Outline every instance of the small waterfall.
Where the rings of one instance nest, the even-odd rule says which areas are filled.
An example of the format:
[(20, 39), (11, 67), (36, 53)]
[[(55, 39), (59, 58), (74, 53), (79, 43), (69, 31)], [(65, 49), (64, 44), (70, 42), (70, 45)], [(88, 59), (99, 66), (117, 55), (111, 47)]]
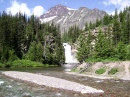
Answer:
[(63, 46), (65, 50), (65, 61), (66, 65), (65, 63), (64, 66), (67, 70), (68, 71), (72, 70), (70, 69), (72, 68), (76, 65), (79, 64), (78, 60), (76, 58), (76, 50), (72, 50), (71, 47), (72, 46), (67, 43), (63, 43)]

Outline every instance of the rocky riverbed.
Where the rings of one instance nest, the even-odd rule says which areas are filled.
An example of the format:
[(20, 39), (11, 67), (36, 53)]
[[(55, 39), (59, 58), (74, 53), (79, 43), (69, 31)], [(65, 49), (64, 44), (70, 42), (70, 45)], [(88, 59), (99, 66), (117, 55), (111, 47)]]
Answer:
[(37, 84), (38, 85), (51, 87), (61, 89), (68, 90), (76, 92), (85, 93), (104, 93), (104, 91), (102, 90), (98, 90), (94, 88), (87, 86), (74, 82), (65, 80), (66, 79), (62, 79), (54, 77), (45, 76), (38, 74), (29, 73), (25, 72), (11, 71), (6, 71), (1, 73), (3, 74), (10, 77), (21, 80)]
[[(78, 92), (75, 92), (68, 90), (69, 91), (61, 89), (51, 88), (44, 86), (38, 86), (33, 83), (33, 84), (29, 82), (24, 81), (12, 78), (2, 75), (3, 77), (0, 76), (0, 80), (3, 81), (5, 81), (5, 83), (0, 86), (0, 97), (2, 92), (3, 96), (1, 97), (24, 97), (22, 96), (24, 93), (28, 93), (32, 96), (29, 97), (129, 97), (130, 93), (130, 81), (126, 80), (114, 79), (100, 79), (98, 78), (99, 76), (96, 78), (81, 75), (74, 74), (74, 75), (66, 73), (64, 70), (64, 68), (59, 67), (57, 68), (33, 68), (9, 69), (1, 69), (1, 71), (18, 71), (34, 73), (40, 75), (38, 74), (45, 76), (49, 76), (58, 78), (68, 80), (66, 81), (70, 81), (82, 84), (82, 85), (89, 86), (95, 88), (99, 90), (103, 90), (105, 92), (103, 93), (87, 93), (83, 94)], [(11, 86), (13, 87), (8, 89), (7, 89), (7, 86)], [(10, 82), (7, 84), (5, 80), (3, 79), (5, 79)], [(11, 94), (11, 96), (5, 96), (8, 95)], [(24, 92), (21, 92), (21, 88), (22, 88), (22, 91)], [(2, 86), (5, 85), (7, 85), (6, 86)], [(16, 90), (13, 89), (16, 88)], [(21, 96), (20, 93), (22, 93)], [(20, 86), (19, 84), (20, 82)], [(24, 85), (21, 85), (22, 84)]]

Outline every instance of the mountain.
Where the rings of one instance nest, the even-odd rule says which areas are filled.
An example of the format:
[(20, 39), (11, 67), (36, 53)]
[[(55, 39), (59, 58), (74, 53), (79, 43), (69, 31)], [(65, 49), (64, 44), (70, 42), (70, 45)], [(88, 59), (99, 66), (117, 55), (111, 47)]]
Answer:
[(68, 28), (74, 25), (76, 25), (80, 27), (78, 28), (84, 29), (86, 21), (87, 22), (89, 23), (91, 21), (92, 23), (96, 21), (96, 19), (100, 19), (106, 14), (107, 14), (106, 12), (95, 8), (96, 9), (89, 9), (85, 7), (81, 7), (78, 9), (72, 9), (66, 6), (61, 5), (57, 5), (53, 7), (48, 10), (49, 11), (44, 14), (40, 16), (40, 19), (41, 23), (52, 22), (54, 22), (54, 24), (59, 25), (60, 25), (61, 29), (61, 32), (65, 32), (63, 31), (68, 30)]

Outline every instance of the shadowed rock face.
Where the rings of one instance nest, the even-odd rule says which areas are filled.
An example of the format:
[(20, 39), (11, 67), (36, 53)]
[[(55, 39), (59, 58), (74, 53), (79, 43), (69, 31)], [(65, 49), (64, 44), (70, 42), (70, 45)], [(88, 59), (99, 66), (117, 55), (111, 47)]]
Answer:
[(87, 21), (89, 24), (90, 20), (91, 22), (95, 22), (97, 18), (98, 19), (101, 19), (106, 13), (107, 12), (96, 9), (89, 9), (85, 7), (81, 7), (78, 9), (72, 9), (66, 6), (60, 5), (56, 5), (58, 6), (53, 7), (48, 10), (48, 12), (47, 12), (41, 16), (40, 15), (40, 19), (41, 23), (52, 22), (53, 22), (57, 25), (60, 25), (62, 34), (65, 31), (63, 30), (68, 30), (68, 28), (74, 25), (76, 25), (80, 27), (78, 28), (84, 29), (84, 26)]

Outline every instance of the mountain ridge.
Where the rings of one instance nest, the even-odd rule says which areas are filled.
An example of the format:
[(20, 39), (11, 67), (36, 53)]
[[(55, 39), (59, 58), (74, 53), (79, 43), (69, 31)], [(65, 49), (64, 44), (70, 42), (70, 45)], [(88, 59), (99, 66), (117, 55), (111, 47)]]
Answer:
[(53, 7), (52, 7), (44, 14), (40, 16), (40, 19), (41, 23), (53, 22), (54, 24), (59, 25), (60, 25), (61, 32), (63, 33), (63, 32), (68, 30), (70, 27), (75, 25), (79, 26), (80, 29), (84, 29), (86, 21), (87, 23), (92, 22), (92, 23), (96, 22), (96, 19), (100, 19), (98, 20), (102, 19), (105, 14), (108, 14), (105, 11), (97, 9), (98, 8), (90, 9), (85, 7), (81, 7), (78, 9), (73, 9), (69, 7), (59, 4), (60, 5), (57, 5)]

